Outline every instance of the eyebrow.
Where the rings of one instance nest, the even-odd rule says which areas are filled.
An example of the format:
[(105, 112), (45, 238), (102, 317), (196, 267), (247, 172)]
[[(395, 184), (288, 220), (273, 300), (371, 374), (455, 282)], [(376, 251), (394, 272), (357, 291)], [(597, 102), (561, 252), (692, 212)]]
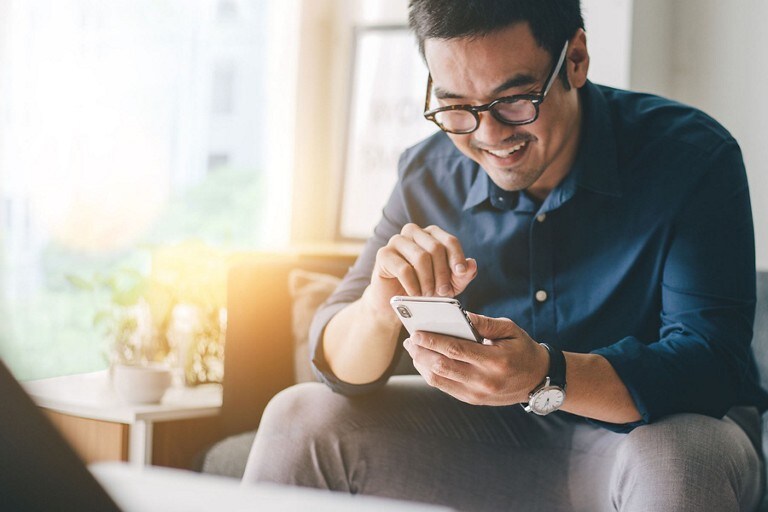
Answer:
[[(495, 96), (506, 90), (531, 85), (536, 83), (537, 79), (531, 75), (527, 74), (517, 74), (507, 80), (492, 91), (492, 96)], [(464, 96), (454, 93), (436, 86), (433, 88), (433, 93), (436, 98), (443, 99), (462, 99)]]

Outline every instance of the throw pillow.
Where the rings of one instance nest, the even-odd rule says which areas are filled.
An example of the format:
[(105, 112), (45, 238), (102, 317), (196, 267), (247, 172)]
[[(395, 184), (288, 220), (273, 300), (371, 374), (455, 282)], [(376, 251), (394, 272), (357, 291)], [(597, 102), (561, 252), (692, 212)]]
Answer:
[(292, 328), (294, 347), (294, 370), (297, 383), (317, 380), (311, 370), (308, 341), (310, 324), (317, 309), (333, 292), (341, 281), (338, 277), (332, 275), (307, 271), (300, 269), (294, 269), (288, 275), (288, 289), (293, 301), (292, 310)]

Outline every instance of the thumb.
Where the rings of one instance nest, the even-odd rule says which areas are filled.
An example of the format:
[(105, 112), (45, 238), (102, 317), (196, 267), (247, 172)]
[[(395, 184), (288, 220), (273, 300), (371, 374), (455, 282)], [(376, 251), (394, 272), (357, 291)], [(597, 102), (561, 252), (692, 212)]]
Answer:
[(502, 317), (498, 318), (494, 318), (469, 312), (468, 313), (471, 321), (480, 335), (490, 340), (495, 340), (520, 337), (523, 331), (517, 324), (510, 319)]
[(454, 295), (457, 295), (462, 292), (477, 275), (478, 271), (478, 268), (476, 260), (472, 258), (466, 258), (466, 262), (464, 272), (460, 273), (454, 270), (452, 273), (451, 280), (454, 291)]

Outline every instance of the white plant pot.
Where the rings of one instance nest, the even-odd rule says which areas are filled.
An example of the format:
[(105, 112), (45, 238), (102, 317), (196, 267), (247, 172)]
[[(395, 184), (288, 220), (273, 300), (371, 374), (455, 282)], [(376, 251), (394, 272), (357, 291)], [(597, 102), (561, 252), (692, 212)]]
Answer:
[(144, 404), (159, 403), (167, 390), (171, 386), (172, 376), (171, 369), (165, 365), (154, 364), (142, 365), (123, 365), (119, 364), (114, 366), (113, 383), (115, 391), (120, 399), (127, 403), (134, 404)]

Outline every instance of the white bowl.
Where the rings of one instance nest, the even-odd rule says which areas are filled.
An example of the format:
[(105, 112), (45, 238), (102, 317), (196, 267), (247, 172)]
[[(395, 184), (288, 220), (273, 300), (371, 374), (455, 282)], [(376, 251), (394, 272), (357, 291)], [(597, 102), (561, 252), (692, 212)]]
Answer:
[(170, 368), (164, 365), (148, 364), (150, 365), (114, 365), (113, 384), (118, 397), (127, 403), (136, 404), (144, 404), (159, 403), (166, 391), (171, 386), (172, 376)]

